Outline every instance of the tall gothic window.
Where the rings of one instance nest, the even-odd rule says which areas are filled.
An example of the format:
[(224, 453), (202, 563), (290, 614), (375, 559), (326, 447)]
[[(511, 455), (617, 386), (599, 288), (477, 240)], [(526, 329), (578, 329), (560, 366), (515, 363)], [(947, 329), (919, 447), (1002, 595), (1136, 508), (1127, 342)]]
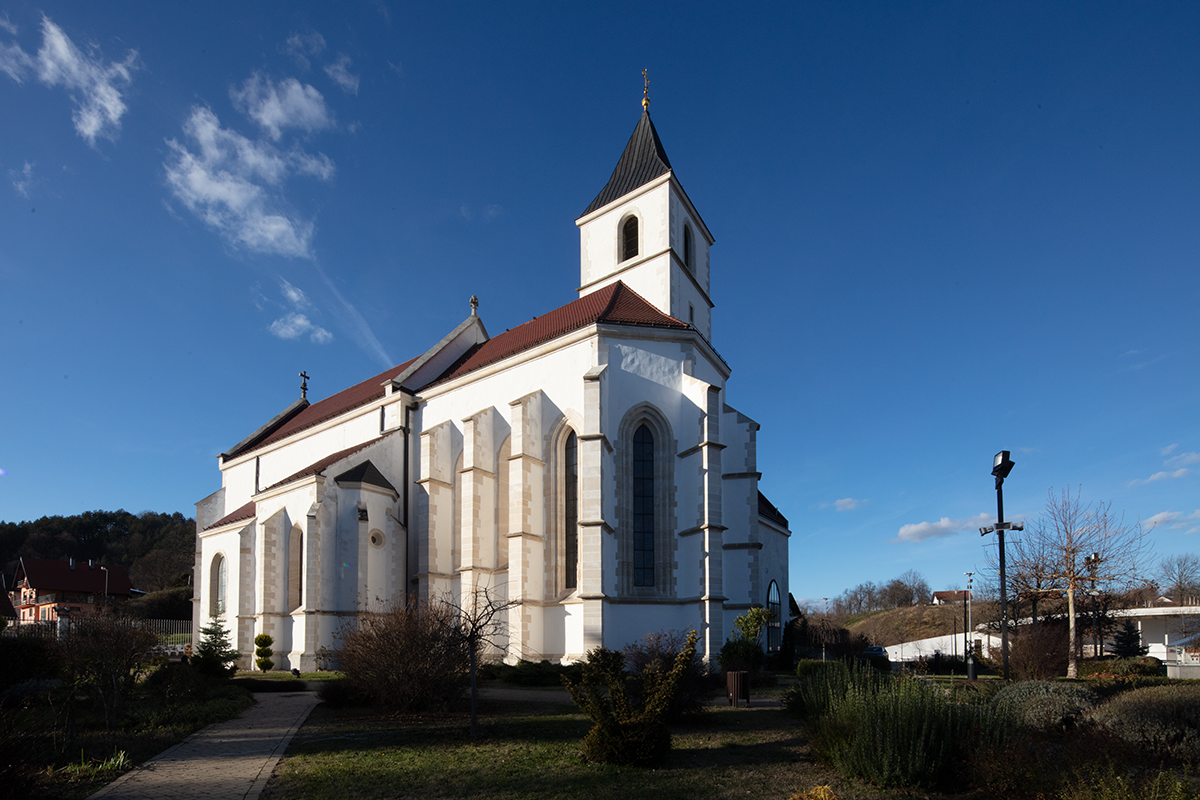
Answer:
[(638, 220), (636, 216), (629, 216), (622, 225), (621, 236), (621, 260), (623, 261), (638, 255)]
[(689, 272), (695, 273), (694, 258), (694, 245), (692, 232), (690, 226), (685, 224), (683, 234), (683, 241), (684, 263)]
[(634, 436), (633, 469), (633, 488), (634, 586), (653, 586), (655, 569), (654, 534), (655, 530), (654, 437), (649, 428), (643, 423), (637, 430)]
[(227, 572), (227, 563), (225, 557), (221, 554), (217, 554), (213, 560), (210, 572), (210, 614), (224, 614), (226, 606)]
[(766, 607), (773, 615), (767, 624), (767, 653), (779, 652), (781, 646), (782, 633), (780, 592), (777, 582), (772, 580), (769, 585)]
[(578, 585), (578, 444), (576, 434), (572, 431), (566, 440), (563, 463), (564, 467), (564, 489), (563, 493), (564, 503), (564, 586), (568, 589), (575, 589)]

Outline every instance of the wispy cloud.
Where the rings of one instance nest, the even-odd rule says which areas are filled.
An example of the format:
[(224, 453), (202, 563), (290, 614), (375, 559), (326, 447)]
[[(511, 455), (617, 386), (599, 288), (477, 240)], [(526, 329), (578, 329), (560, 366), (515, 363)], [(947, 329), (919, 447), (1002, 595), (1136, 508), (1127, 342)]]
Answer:
[(196, 146), (196, 153), (174, 139), (167, 141), (170, 153), (164, 165), (168, 185), (175, 196), (195, 215), (233, 244), (257, 252), (307, 258), (312, 258), (313, 223), (286, 209), (281, 186), (292, 175), (310, 176), (323, 180), (331, 179), (335, 170), (333, 162), (322, 154), (312, 155), (297, 149), (282, 151), (268, 142), (252, 140), (235, 131), (222, 128), (216, 115), (209, 108), (195, 107), (184, 125), (184, 132)]
[(324, 67), (325, 73), (347, 93), (357, 95), (360, 79), (358, 75), (353, 74), (349, 71), (350, 57), (344, 54), (339, 54), (338, 60)]
[(33, 180), (33, 164), (27, 161), (25, 161), (22, 171), (10, 170), (9, 175), (13, 182), (14, 189), (23, 196), (28, 197)]
[(230, 94), (235, 106), (265, 129), (272, 140), (279, 141), (284, 128), (297, 128), (310, 132), (321, 130), (333, 126), (333, 121), (322, 94), (311, 85), (301, 84), (296, 78), (287, 78), (277, 84), (255, 72), (240, 88), (231, 88)]
[(122, 96), (123, 89), (131, 84), (137, 57), (136, 51), (130, 50), (123, 62), (105, 63), (98, 54), (98, 48), (92, 46), (92, 54), (86, 54), (79, 50), (65, 33), (47, 17), (42, 18), (43, 43), (37, 54), (37, 71), (39, 80), (48, 86), (61, 86), (71, 93), (75, 108), (72, 117), (77, 133), (94, 147), (96, 137), (115, 138), (120, 129), (120, 120), (127, 108)]
[(824, 502), (820, 504), (820, 508), (834, 507), (836, 511), (851, 511), (856, 509), (862, 504), (867, 501), (864, 500), (847, 497), (830, 502)]
[(18, 84), (22, 84), (26, 75), (33, 70), (35, 61), (17, 44), (10, 44), (0, 43), (0, 71), (6, 74)]
[(1170, 457), (1164, 462), (1166, 466), (1175, 467), (1179, 467), (1190, 464), (1200, 463), (1200, 453), (1192, 452), (1186, 452)]
[(1166, 471), (1159, 471), (1144, 479), (1136, 479), (1129, 482), (1129, 486), (1143, 485), (1162, 480), (1183, 478), (1189, 475), (1190, 471), (1184, 467), (1170, 472)]
[(1160, 527), (1166, 530), (1178, 530), (1188, 534), (1200, 532), (1200, 509), (1188, 514), (1181, 512), (1165, 511), (1154, 515), (1143, 522), (1143, 528), (1148, 531)]
[(1160, 450), (1160, 455), (1166, 457), (1170, 455), (1173, 451), (1179, 447), (1179, 443), (1174, 443), (1165, 447)]
[(334, 312), (339, 318), (344, 328), (359, 347), (372, 356), (385, 367), (396, 365), (373, 332), (366, 319), (353, 304), (346, 299), (322, 268), (318, 264), (317, 269), (331, 296), (338, 302)]
[(319, 33), (314, 32), (309, 34), (294, 33), (287, 39), (283, 48), (285, 52), (293, 58), (302, 69), (306, 71), (311, 68), (310, 57), (317, 55), (325, 49), (326, 44), (323, 36)]
[(935, 522), (924, 522), (903, 525), (899, 530), (895, 541), (904, 542), (918, 542), (933, 538), (939, 538), (952, 535), (964, 531), (974, 531), (989, 524), (993, 521), (993, 517), (985, 512), (965, 519), (951, 519), (946, 516)]
[(268, 329), (276, 337), (287, 340), (295, 339), (307, 335), (313, 343), (324, 344), (332, 341), (334, 337), (329, 331), (312, 322), (309, 316), (314, 307), (304, 292), (281, 277), (281, 292), (290, 310), (281, 317), (272, 322)]
[[(504, 207), (498, 204), (486, 204), (479, 214), (480, 218), (485, 222), (490, 222), (504, 215), (505, 211)], [(463, 203), (460, 207), (460, 215), (467, 220), (472, 220), (476, 217), (476, 212), (468, 203)]]
[(3, 30), (10, 34), (15, 36), (18, 32), (17, 26), (11, 22), (6, 12), (5, 14), (0, 14), (0, 30)]

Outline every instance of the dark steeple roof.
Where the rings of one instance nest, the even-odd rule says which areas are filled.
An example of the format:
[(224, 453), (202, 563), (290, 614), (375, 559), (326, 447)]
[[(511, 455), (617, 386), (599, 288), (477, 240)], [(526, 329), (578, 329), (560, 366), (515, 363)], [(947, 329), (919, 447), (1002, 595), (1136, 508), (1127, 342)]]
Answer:
[(581, 218), (672, 170), (671, 166), (651, 119), (648, 110), (644, 110), (638, 123), (607, 184), (583, 213)]

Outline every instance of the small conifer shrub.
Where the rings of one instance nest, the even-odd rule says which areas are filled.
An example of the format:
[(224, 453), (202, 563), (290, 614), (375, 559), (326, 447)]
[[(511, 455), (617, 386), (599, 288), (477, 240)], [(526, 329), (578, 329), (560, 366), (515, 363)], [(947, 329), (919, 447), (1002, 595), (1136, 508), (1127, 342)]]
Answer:
[(274, 667), (274, 663), (271, 657), (273, 653), (271, 646), (273, 643), (273, 638), (267, 634), (263, 633), (258, 635), (254, 638), (254, 643), (256, 647), (255, 654), (255, 665), (263, 672), (268, 671)]

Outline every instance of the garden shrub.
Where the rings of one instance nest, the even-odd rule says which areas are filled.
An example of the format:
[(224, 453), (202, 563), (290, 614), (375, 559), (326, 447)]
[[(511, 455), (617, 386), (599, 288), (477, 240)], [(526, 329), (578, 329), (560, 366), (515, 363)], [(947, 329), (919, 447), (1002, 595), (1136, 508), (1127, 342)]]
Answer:
[(1168, 771), (1156, 770), (1140, 774), (1128, 774), (1109, 764), (1078, 770), (1068, 778), (1058, 795), (1061, 800), (1196, 800), (1200, 794), (1188, 778)]
[(255, 664), (262, 672), (266, 672), (274, 667), (274, 662), (271, 658), (274, 650), (270, 647), (273, 643), (273, 638), (267, 634), (263, 633), (256, 635), (253, 641), (256, 647), (255, 654)]
[(445, 707), (462, 696), (469, 682), (470, 645), (460, 628), (457, 610), (445, 603), (436, 601), (424, 604), (410, 603), (402, 607), (393, 607), (381, 612), (364, 612), (358, 616), (356, 625), (345, 627), (337, 635), (339, 646), (337, 657), (350, 693), (398, 710), (418, 710)]
[(1096, 705), (1098, 699), (1095, 693), (1084, 686), (1044, 681), (1024, 681), (1008, 685), (995, 696), (990, 705), (991, 709), (1008, 715), (1013, 722), (1024, 727), (1044, 731), (1063, 730), (1075, 724), (1085, 712)]
[(972, 705), (988, 705), (1000, 691), (1004, 688), (1005, 684), (996, 680), (961, 680), (954, 683), (951, 688), (951, 699), (956, 702)]
[[(664, 632), (653, 632), (626, 646), (623, 651), (630, 676), (630, 689), (636, 699), (641, 697), (644, 692), (645, 675), (649, 670), (669, 671), (688, 643), (685, 634), (672, 630)], [(683, 717), (702, 713), (705, 701), (720, 681), (719, 676), (710, 674), (706, 665), (693, 651), (692, 657), (686, 664), (666, 714), (666, 721), (676, 721)]]
[(881, 680), (868, 678), (870, 671), (859, 671), (852, 673), (849, 688), (842, 696), (831, 696), (827, 711), (808, 725), (813, 752), (844, 775), (868, 780), (882, 787), (955, 788), (960, 766), (978, 746), (1002, 746), (1009, 726), (1001, 710), (953, 703), (938, 689), (918, 680), (905, 678)]
[(1078, 677), (1083, 678), (1125, 678), (1133, 676), (1161, 676), (1165, 674), (1162, 660), (1149, 656), (1117, 658), (1085, 661), (1081, 661), (1078, 666)]
[(842, 661), (827, 661), (805, 660), (797, 666), (799, 681), (785, 693), (783, 703), (788, 710), (805, 718), (814, 718), (826, 712), (834, 698), (843, 696), (855, 685), (874, 685), (885, 679), (866, 666), (856, 663), (851, 666)]
[(765, 654), (760, 642), (763, 631), (774, 616), (773, 612), (760, 607), (751, 609), (736, 618), (729, 638), (718, 653), (718, 664), (723, 672), (740, 671), (756, 672), (762, 669), (765, 659)]
[(116, 727), (123, 701), (143, 674), (150, 668), (153, 656), (151, 650), (158, 645), (158, 635), (140, 625), (108, 614), (93, 614), (74, 623), (69, 634), (59, 645), (67, 685), (93, 693), (99, 700), (104, 712), (106, 728), (111, 731)]
[(639, 706), (628, 693), (624, 654), (601, 647), (589, 651), (583, 670), (582, 682), (577, 685), (564, 678), (563, 682), (577, 706), (596, 723), (583, 740), (583, 754), (589, 761), (619, 765), (646, 766), (661, 763), (670, 751), (671, 738), (664, 721), (672, 699), (687, 666), (695, 656), (697, 633), (692, 631), (669, 671), (663, 669), (660, 661), (652, 662), (643, 669), (643, 688)]
[(1066, 674), (1068, 666), (1068, 633), (1062, 625), (1047, 622), (1043, 622), (1036, 626), (1022, 627), (1010, 637), (1009, 664), (1012, 675), (1019, 681), (1047, 681)]
[(14, 685), (37, 679), (54, 679), (60, 677), (61, 670), (57, 647), (55, 640), (29, 636), (30, 637), (0, 637), (0, 692)]
[(1177, 684), (1138, 689), (1121, 694), (1091, 712), (1090, 719), (1117, 737), (1144, 749), (1153, 756), (1195, 761), (1200, 758), (1200, 684)]
[(583, 670), (579, 664), (561, 665), (545, 660), (534, 662), (520, 660), (516, 664), (492, 663), (484, 665), (480, 668), (480, 678), (493, 679), (518, 686), (535, 687), (561, 686), (563, 675), (575, 681), (579, 681)]

